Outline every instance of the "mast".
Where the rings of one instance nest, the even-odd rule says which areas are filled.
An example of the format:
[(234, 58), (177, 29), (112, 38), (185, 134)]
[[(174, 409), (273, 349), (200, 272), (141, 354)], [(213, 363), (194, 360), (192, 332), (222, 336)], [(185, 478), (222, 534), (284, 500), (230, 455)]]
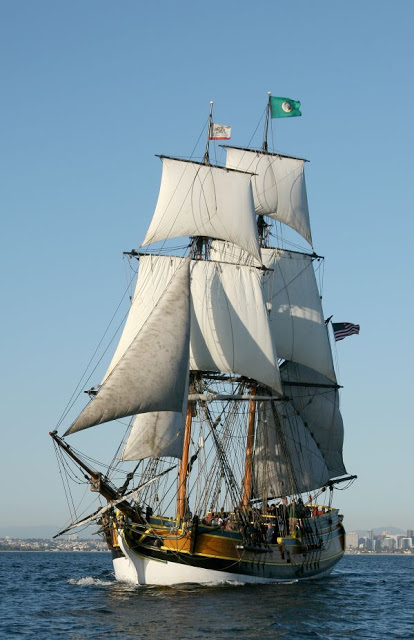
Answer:
[[(266, 246), (266, 241), (268, 225), (265, 221), (264, 217), (262, 214), (258, 215), (257, 226), (260, 246), (262, 247)], [(268, 92), (268, 101), (266, 110), (266, 114), (264, 134), (263, 142), (262, 147), (263, 152), (268, 153), (268, 144), (267, 140), (268, 136), (268, 129), (270, 113), (270, 102), (271, 92)]]
[[(252, 477), (253, 455), (255, 428), (256, 399), (252, 398), (249, 403), (248, 424), (248, 430), (246, 444), (245, 473), (244, 474), (243, 486), (242, 509), (245, 510), (249, 509), (252, 490)], [(256, 385), (253, 385), (251, 389), (251, 395), (256, 396)]]
[[(186, 504), (186, 491), (189, 453), (192, 419), (195, 403), (194, 401), (188, 401), (184, 435), (183, 449), (178, 479), (177, 512), (177, 523), (181, 524), (185, 516)], [(202, 260), (203, 256), (203, 248), (207, 251), (208, 243), (208, 238), (201, 236), (193, 236), (193, 255), (198, 260)], [(210, 165), (209, 150), (209, 145), (213, 122), (213, 101), (210, 101), (210, 109), (208, 122), (206, 146), (203, 161), (205, 165)]]
[(209, 153), (209, 143), (212, 129), (213, 119), (213, 101), (210, 101), (210, 105), (209, 122), (207, 131), (207, 135), (206, 148), (203, 160), (204, 164), (208, 165), (210, 164)]
[(177, 522), (181, 524), (185, 516), (186, 496), (186, 486), (188, 466), (189, 452), (192, 418), (194, 406), (194, 401), (188, 401), (184, 436), (183, 451), (179, 473), (178, 480), (177, 514)]
[(267, 140), (268, 134), (268, 128), (270, 112), (270, 102), (271, 92), (268, 92), (268, 102), (266, 112), (265, 128), (264, 133), (264, 137), (262, 146), (262, 150), (266, 152), (268, 151), (268, 144)]

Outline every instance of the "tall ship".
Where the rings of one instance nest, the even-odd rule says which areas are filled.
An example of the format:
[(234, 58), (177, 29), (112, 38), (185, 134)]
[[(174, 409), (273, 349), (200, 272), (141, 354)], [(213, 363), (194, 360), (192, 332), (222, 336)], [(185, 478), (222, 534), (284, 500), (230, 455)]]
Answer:
[[(316, 274), (323, 260), (313, 249), (304, 173), (304, 159), (269, 151), (268, 130), (272, 117), (300, 115), (298, 102), (269, 95), (264, 115), (264, 140), (260, 150), (225, 145), (225, 166), (210, 163), (210, 140), (230, 139), (229, 128), (214, 123), (212, 104), (206, 125), (207, 144), (201, 161), (161, 155), (162, 175), (156, 208), (141, 247), (125, 254), (137, 277), (128, 312), (118, 343), (100, 383), (87, 390), (89, 402), (61, 436), (56, 429), (50, 433), (63, 470), (100, 494), (101, 504), (93, 513), (77, 517), (57, 536), (96, 522), (112, 554), (116, 579), (146, 585), (226, 582), (260, 583), (311, 579), (328, 575), (345, 552), (345, 533), (340, 512), (332, 505), (336, 485), (353, 481), (343, 465), (343, 424), (339, 407), (339, 390), (332, 357), (329, 321), (325, 321)], [(102, 468), (71, 445), (72, 434), (94, 427), (97, 443), (101, 424), (108, 422), (123, 435), (111, 462)], [(288, 249), (282, 233), (287, 226), (309, 244), (309, 251)]]

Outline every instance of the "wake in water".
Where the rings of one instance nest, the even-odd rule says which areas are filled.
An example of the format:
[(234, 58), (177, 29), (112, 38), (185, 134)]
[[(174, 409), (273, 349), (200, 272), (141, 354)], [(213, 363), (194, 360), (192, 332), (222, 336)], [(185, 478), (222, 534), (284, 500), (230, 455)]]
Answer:
[(108, 586), (114, 584), (114, 581), (100, 580), (102, 579), (94, 578), (91, 576), (87, 576), (89, 577), (85, 577), (77, 579), (72, 578), (68, 580), (69, 584), (81, 586), (97, 586), (95, 585), (104, 586)]

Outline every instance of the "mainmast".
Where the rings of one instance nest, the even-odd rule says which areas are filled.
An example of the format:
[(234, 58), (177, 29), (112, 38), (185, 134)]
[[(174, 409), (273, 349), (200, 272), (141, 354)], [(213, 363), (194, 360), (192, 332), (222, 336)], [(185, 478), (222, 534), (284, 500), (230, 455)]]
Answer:
[(192, 417), (195, 406), (195, 402), (189, 400), (187, 408), (184, 437), (183, 450), (179, 472), (178, 481), (177, 512), (177, 523), (180, 525), (184, 519), (185, 515), (187, 498), (186, 497), (186, 489), (188, 470), (189, 450), (191, 433)]
[[(243, 486), (242, 509), (246, 511), (250, 505), (250, 500), (252, 496), (252, 488), (253, 454), (254, 447), (255, 427), (256, 405), (256, 399), (252, 398), (249, 403), (248, 420), (248, 428), (246, 444), (245, 472), (244, 475)], [(251, 389), (251, 395), (256, 396), (256, 385), (253, 385)]]
[[(177, 511), (177, 525), (181, 525), (185, 517), (187, 498), (186, 494), (187, 486), (189, 451), (191, 436), (192, 417), (196, 407), (196, 402), (189, 401), (187, 407), (184, 436), (183, 449), (178, 478)], [(192, 251), (193, 257), (197, 260), (203, 260), (203, 250), (206, 256), (209, 238), (202, 236), (194, 236), (192, 240)], [(206, 146), (203, 161), (205, 165), (210, 165), (209, 146), (213, 123), (213, 101), (210, 101), (210, 109), (208, 121)]]

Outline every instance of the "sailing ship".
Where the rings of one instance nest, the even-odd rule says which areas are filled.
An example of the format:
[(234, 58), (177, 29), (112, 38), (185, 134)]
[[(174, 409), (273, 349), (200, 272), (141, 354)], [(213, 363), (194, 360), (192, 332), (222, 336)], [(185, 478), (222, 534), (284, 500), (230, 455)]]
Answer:
[[(50, 432), (58, 453), (70, 459), (106, 503), (91, 515), (74, 521), (62, 533), (96, 521), (112, 553), (116, 579), (138, 584), (161, 585), (231, 581), (258, 583), (308, 579), (328, 575), (345, 551), (345, 533), (340, 512), (332, 506), (333, 492), (338, 482), (350, 481), (342, 459), (343, 427), (329, 335), (329, 324), (325, 323), (315, 271), (322, 259), (313, 249), (304, 173), (304, 159), (269, 151), (267, 142), (271, 100), (270, 94), (266, 108), (264, 141), (260, 150), (225, 145), (225, 166), (210, 163), (209, 145), (216, 127), (210, 105), (205, 155), (200, 161), (161, 155), (162, 175), (158, 201), (141, 248), (127, 253), (130, 262), (139, 266), (135, 289), (121, 337), (101, 383), (89, 390), (90, 401), (64, 433)], [(116, 463), (100, 472), (65, 440), (68, 435), (111, 421), (118, 422), (131, 417)], [(289, 227), (304, 238), (312, 250), (294, 250), (272, 245), (274, 224)], [(175, 238), (186, 238), (185, 246), (170, 250), (165, 248)], [(123, 484), (113, 482), (114, 469), (125, 474)]]

